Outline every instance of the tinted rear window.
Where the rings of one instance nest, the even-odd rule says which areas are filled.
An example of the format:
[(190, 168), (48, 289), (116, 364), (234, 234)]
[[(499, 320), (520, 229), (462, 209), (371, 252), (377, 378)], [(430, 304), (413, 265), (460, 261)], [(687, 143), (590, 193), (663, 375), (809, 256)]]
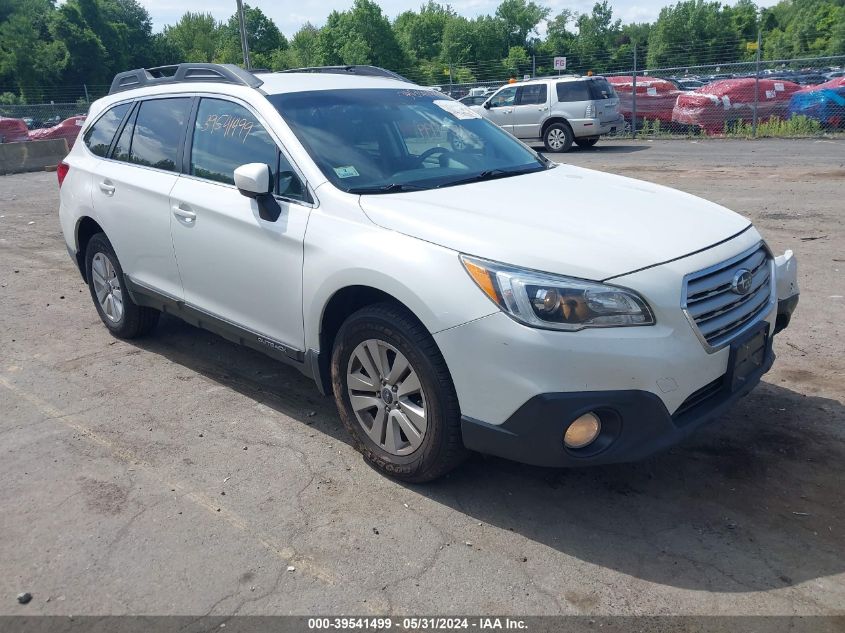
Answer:
[(105, 157), (111, 144), (116, 131), (120, 123), (132, 105), (127, 103), (114, 106), (103, 114), (85, 134), (84, 138), (84, 142), (91, 152), (99, 156)]
[(613, 88), (605, 78), (598, 78), (589, 82), (593, 96), (593, 99), (599, 100), (613, 98), (616, 96), (615, 92)]
[(561, 82), (556, 84), (557, 97), (559, 102), (574, 102), (589, 101), (594, 98), (591, 93), (588, 80), (582, 81), (573, 81)]
[(191, 100), (187, 98), (170, 98), (168, 99), (153, 99), (142, 102), (136, 118), (129, 156), (129, 162), (145, 166), (171, 171), (177, 171), (178, 150), (181, 146), (186, 123), (188, 118)]

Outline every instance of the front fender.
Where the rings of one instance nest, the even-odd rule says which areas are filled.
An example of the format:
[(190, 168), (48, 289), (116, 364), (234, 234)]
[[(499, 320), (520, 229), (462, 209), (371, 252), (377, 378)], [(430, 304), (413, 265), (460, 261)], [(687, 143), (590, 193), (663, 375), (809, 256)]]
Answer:
[(319, 351), (320, 326), (325, 308), (334, 294), (348, 286), (367, 286), (388, 294), (406, 306), (432, 334), (499, 311), (475, 285), (462, 267), (457, 252), (374, 225), (364, 218), (358, 219), (344, 218), (315, 211), (310, 218), (304, 250), (303, 281), (303, 311), (306, 349)]

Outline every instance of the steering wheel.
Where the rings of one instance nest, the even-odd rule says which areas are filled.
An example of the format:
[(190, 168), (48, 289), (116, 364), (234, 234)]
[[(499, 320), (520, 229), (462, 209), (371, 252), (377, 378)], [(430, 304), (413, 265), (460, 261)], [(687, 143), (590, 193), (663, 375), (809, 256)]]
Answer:
[(448, 148), (439, 146), (437, 147), (432, 147), (424, 151), (418, 158), (419, 163), (421, 164), (431, 157), (437, 154), (441, 154), (439, 161), (441, 166), (445, 166), (443, 161), (447, 154), (453, 154), (453, 151)]

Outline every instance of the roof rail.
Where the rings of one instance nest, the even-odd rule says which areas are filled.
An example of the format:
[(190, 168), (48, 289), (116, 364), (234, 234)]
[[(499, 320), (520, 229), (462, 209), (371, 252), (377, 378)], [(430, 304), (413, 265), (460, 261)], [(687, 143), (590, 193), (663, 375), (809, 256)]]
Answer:
[(369, 65), (338, 65), (334, 66), (329, 66), (309, 67), (290, 69), (278, 71), (284, 73), (321, 73), (350, 74), (363, 76), (382, 77), (390, 78), (409, 83), (414, 83), (397, 73), (380, 67)]
[(255, 88), (262, 85), (263, 81), (255, 77), (252, 73), (232, 64), (194, 63), (180, 63), (180, 64), (156, 67), (147, 69), (137, 69), (118, 73), (114, 78), (110, 88), (109, 94), (141, 87), (169, 83), (196, 82), (204, 82), (237, 84)]

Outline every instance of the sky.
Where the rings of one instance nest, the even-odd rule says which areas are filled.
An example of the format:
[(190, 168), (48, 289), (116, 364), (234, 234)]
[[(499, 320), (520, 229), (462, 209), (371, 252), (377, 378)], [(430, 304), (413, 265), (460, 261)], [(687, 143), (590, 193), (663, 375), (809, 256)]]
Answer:
[[(277, 0), (251, 0), (246, 3), (258, 7), (271, 18), (285, 35), (290, 37), (308, 20), (316, 26), (322, 26), (331, 10), (344, 10), (352, 6), (352, 0), (299, 0), (295, 2), (281, 2)], [(217, 20), (225, 20), (235, 12), (236, 0), (138, 0), (151, 14), (155, 31), (160, 31), (165, 25), (176, 23), (184, 12), (189, 11), (211, 13)], [(617, 1), (612, 3), (614, 16), (626, 23), (650, 21), (655, 20), (661, 8), (674, 0), (640, 0), (636, 2)], [(455, 0), (451, 2), (440, 0), (444, 4), (450, 4), (457, 13), (469, 18), (484, 14), (493, 14), (500, 0)], [(376, 0), (391, 20), (406, 10), (418, 10), (425, 0)], [(595, 0), (544, 0), (539, 3), (551, 7), (553, 16), (565, 8), (581, 13), (590, 12)], [(758, 0), (758, 5), (767, 6), (774, 4), (777, 0)], [(292, 5), (296, 11), (289, 11)]]

